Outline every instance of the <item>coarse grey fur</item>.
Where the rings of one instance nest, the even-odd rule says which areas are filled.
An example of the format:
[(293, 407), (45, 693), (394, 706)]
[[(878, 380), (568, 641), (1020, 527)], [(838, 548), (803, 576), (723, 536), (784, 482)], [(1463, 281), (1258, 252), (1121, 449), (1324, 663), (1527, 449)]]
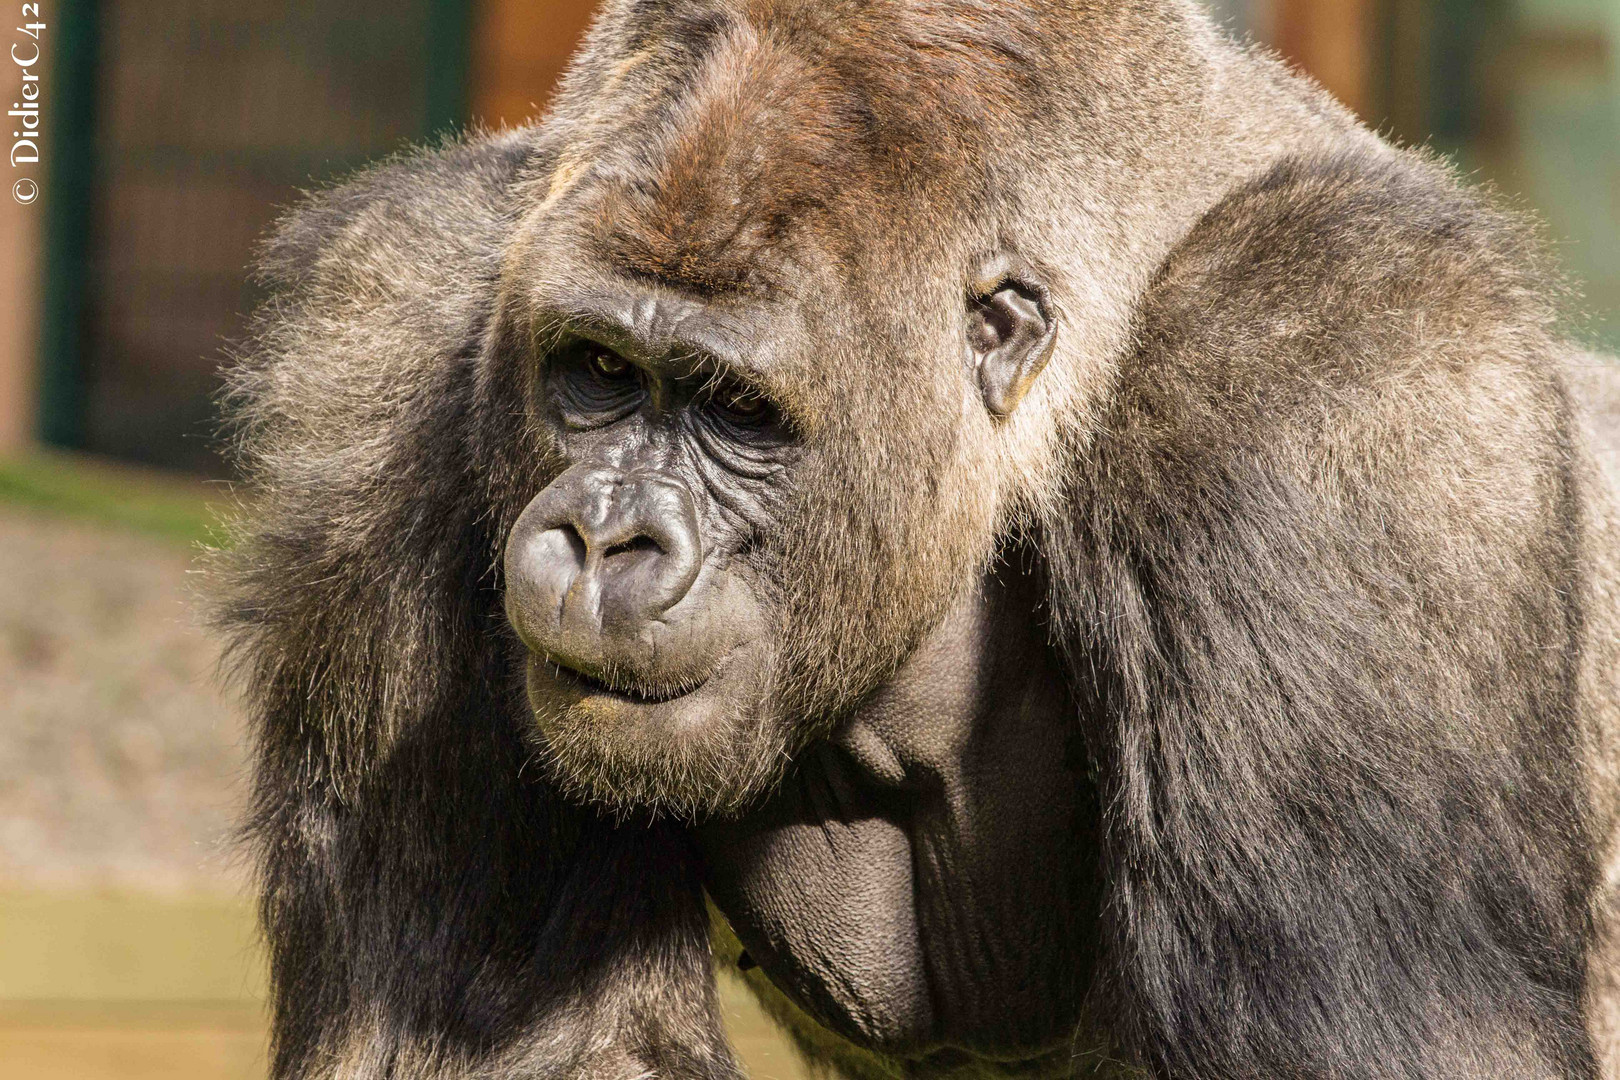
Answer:
[[(228, 404), (254, 500), (221, 562), (223, 616), (255, 707), (257, 759), (251, 820), (276, 997), (272, 1075), (284, 1078), (735, 1078), (716, 1007), (712, 956), (736, 965), (812, 1056), (852, 1076), (1583, 1077), (1617, 1075), (1616, 793), (1620, 745), (1620, 544), (1614, 504), (1620, 379), (1561, 337), (1560, 295), (1533, 233), (1427, 155), (1390, 146), (1268, 55), (1230, 42), (1185, 0), (988, 4), (967, 0), (610, 0), (542, 123), (400, 155), (304, 202), (275, 232), (260, 269), (271, 294), (233, 370)], [(652, 705), (651, 661), (602, 669), (596, 697), (570, 683), (508, 589), (513, 529), (559, 477), (597, 468), (545, 404), (569, 302), (613, 297), (633, 338), (646, 312), (677, 312), (739, 348), (794, 444), (740, 511), (694, 497), (710, 578), (746, 592), (748, 677), (696, 724), (625, 725), (624, 716), (686, 717), (678, 694)], [(964, 329), (973, 303), (1009, 282), (1022, 288), (1048, 344), (995, 374)], [(703, 665), (665, 653), (663, 680), (683, 685)]]

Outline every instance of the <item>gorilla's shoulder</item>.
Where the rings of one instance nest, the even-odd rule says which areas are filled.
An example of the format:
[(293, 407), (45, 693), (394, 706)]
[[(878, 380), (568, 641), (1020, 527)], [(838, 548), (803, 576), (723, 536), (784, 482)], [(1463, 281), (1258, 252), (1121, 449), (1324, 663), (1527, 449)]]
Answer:
[(1335, 324), (1373, 312), (1377, 300), (1399, 300), (1404, 310), (1446, 311), (1465, 294), (1514, 319), (1527, 313), (1524, 304), (1553, 292), (1549, 260), (1529, 219), (1502, 209), (1489, 191), (1466, 185), (1446, 163), (1426, 153), (1372, 143), (1336, 153), (1286, 158), (1215, 205), (1168, 257), (1158, 277), (1161, 299), (1179, 287), (1218, 288), (1237, 299), (1304, 307)]
[(430, 400), (429, 391), (449, 378), (469, 382), (453, 361), (474, 351), (493, 305), (504, 239), (515, 225), (524, 181), (546, 167), (539, 128), (528, 128), (445, 140), (437, 145), (406, 150), (339, 183), (309, 193), (281, 219), (260, 250), (256, 275), (267, 294), (225, 371), (224, 411), (229, 429), (249, 459), (264, 456), (285, 440), (291, 458), (320, 458), (314, 447), (340, 448), (370, 439), (379, 446), (396, 443), (406, 398)]
[(1418, 395), (1416, 407), (1388, 413), (1408, 425), (1445, 424), (1447, 411), (1480, 405), (1486, 385), (1523, 390), (1559, 379), (1557, 327), (1564, 292), (1532, 224), (1497, 205), (1490, 194), (1465, 186), (1447, 166), (1424, 154), (1375, 144), (1333, 154), (1290, 158), (1226, 197), (1203, 217), (1168, 256), (1143, 298), (1137, 317), (1137, 348), (1122, 372), (1122, 401), (1202, 420), (1202, 437), (1224, 430), (1234, 439), (1252, 440), (1257, 428), (1307, 423), (1308, 418), (1343, 413), (1398, 395)]
[(326, 288), (351, 292), (356, 285), (370, 285), (403, 295), (458, 266), (481, 265), (496, 255), (489, 240), (511, 225), (519, 201), (514, 194), (523, 180), (544, 168), (545, 152), (537, 129), (529, 128), (448, 138), (434, 145), (408, 148), (327, 187), (309, 191), (280, 219), (259, 252), (257, 275), (271, 291)]
[(516, 223), (524, 180), (546, 167), (538, 128), (458, 138), (403, 152), (333, 186), (310, 193), (283, 217), (259, 253), (258, 276), (268, 295), (224, 371), (223, 415), (240, 468), (265, 485), (309, 495), (301, 504), (286, 494), (276, 512), (281, 523), (306, 522), (310, 535), (334, 532), (334, 523), (384, 519), (393, 505), (377, 498), (378, 476), (392, 477), (402, 505), (411, 489), (434, 481), (426, 464), (421, 475), (402, 464), (420, 459), (445, 462), (464, 436), (456, 428), (471, 398), (475, 357), (494, 306), (504, 240)]

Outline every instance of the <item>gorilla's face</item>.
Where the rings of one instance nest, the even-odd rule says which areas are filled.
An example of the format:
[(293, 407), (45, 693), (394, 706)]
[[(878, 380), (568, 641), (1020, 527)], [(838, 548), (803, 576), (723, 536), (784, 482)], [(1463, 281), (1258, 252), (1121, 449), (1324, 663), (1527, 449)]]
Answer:
[[(959, 311), (944, 352), (956, 361), (944, 379), (899, 362), (874, 394), (871, 379), (827, 380), (829, 365), (780, 326), (810, 321), (802, 311), (775, 324), (663, 289), (624, 283), (585, 289), (543, 287), (527, 293), (522, 340), (532, 343), (526, 394), (531, 423), (547, 434), (564, 468), (525, 508), (508, 537), (505, 560), (507, 614), (528, 650), (527, 685), (546, 759), (557, 781), (574, 796), (619, 807), (653, 807), (688, 816), (737, 809), (769, 784), (790, 757), (844, 708), (888, 678), (965, 582), (974, 581), (995, 532), (993, 494), (967, 450), (962, 417), (976, 411), (987, 429), (1015, 407), (1050, 352), (1055, 326), (1038, 291), (1000, 259)], [(824, 376), (819, 392), (805, 371)]]
[(758, 788), (774, 769), (784, 744), (779, 720), (767, 705), (776, 659), (766, 593), (747, 552), (774, 530), (780, 490), (801, 448), (791, 418), (760, 377), (756, 357), (730, 353), (727, 343), (695, 329), (715, 322), (693, 302), (650, 293), (591, 304), (576, 296), (549, 303), (539, 317), (546, 346), (535, 367), (530, 405), (534, 420), (548, 430), (568, 467), (526, 507), (509, 536), (505, 560), (508, 617), (529, 650), (527, 687), (550, 759), (585, 795), (619, 804), (662, 804), (679, 812), (732, 804)]
[[(626, 185), (588, 180), (538, 208), (524, 225), (504, 269), (501, 334), (532, 431), (539, 433), (552, 479), (520, 514), (505, 553), (506, 613), (528, 650), (527, 684), (545, 759), (563, 791), (617, 808), (654, 807), (686, 816), (735, 810), (766, 788), (790, 757), (893, 673), (989, 559), (1003, 515), (1007, 420), (1050, 356), (1056, 327), (1046, 290), (1030, 268), (1006, 253), (971, 255), (968, 242), (882, 240), (869, 249), (906, 252), (910, 264), (863, 260), (862, 247), (806, 230), (763, 240), (729, 220), (737, 204), (690, 213), (655, 204), (627, 209)], [(653, 260), (646, 252), (682, 229), (721, 239)], [(643, 181), (632, 190), (695, 190)]]
[[(686, 814), (735, 809), (765, 788), (787, 760), (893, 674), (982, 571), (1048, 443), (1056, 408), (1027, 406), (1007, 422), (1051, 355), (1055, 332), (1052, 271), (1009, 249), (1000, 213), (987, 204), (984, 173), (944, 151), (936, 125), (890, 109), (877, 125), (871, 102), (903, 100), (880, 62), (861, 65), (873, 85), (850, 86), (845, 70), (805, 60), (740, 23), (702, 24), (626, 58), (611, 108), (597, 103), (592, 124), (560, 126), (552, 172), (523, 190), (534, 198), (502, 256), (494, 397), (523, 400), (537, 460), (509, 450), (513, 470), (551, 479), (512, 528), (505, 557), (508, 614), (529, 652), (528, 684), (546, 761), (563, 791), (618, 807), (655, 806)], [(974, 75), (994, 79), (994, 65), (975, 61)]]

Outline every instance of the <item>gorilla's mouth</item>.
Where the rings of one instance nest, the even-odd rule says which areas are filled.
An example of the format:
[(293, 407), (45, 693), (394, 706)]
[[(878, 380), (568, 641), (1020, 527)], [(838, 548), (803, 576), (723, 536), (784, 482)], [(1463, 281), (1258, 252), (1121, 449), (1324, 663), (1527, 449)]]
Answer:
[(605, 696), (636, 705), (653, 706), (678, 700), (700, 690), (708, 679), (701, 679), (682, 683), (663, 685), (588, 673), (569, 666), (554, 658), (547, 657), (542, 661), (544, 670), (557, 681), (572, 689), (588, 695)]
[(660, 672), (666, 680), (647, 679), (644, 671), (631, 683), (624, 668), (606, 669), (584, 663), (585, 672), (530, 654), (526, 676), (533, 744), (540, 752), (549, 783), (569, 802), (664, 814), (689, 822), (738, 809), (772, 783), (786, 758), (787, 727), (755, 704), (764, 698), (758, 686), (766, 667), (753, 648), (743, 644), (730, 661), (703, 666), (697, 679), (681, 678), (691, 671)]

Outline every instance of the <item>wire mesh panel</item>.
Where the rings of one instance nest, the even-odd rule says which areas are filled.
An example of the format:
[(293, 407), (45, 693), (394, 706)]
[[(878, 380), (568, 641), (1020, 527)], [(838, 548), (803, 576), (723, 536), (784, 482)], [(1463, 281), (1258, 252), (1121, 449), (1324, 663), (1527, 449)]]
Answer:
[(223, 341), (238, 336), (255, 299), (243, 276), (257, 238), (299, 188), (307, 188), (422, 135), (427, 126), (434, 12), (429, 0), (170, 0), (160, 3), (102, 0), (95, 176), (83, 326), (83, 439), (89, 449), (166, 465), (217, 471), (212, 403)]

